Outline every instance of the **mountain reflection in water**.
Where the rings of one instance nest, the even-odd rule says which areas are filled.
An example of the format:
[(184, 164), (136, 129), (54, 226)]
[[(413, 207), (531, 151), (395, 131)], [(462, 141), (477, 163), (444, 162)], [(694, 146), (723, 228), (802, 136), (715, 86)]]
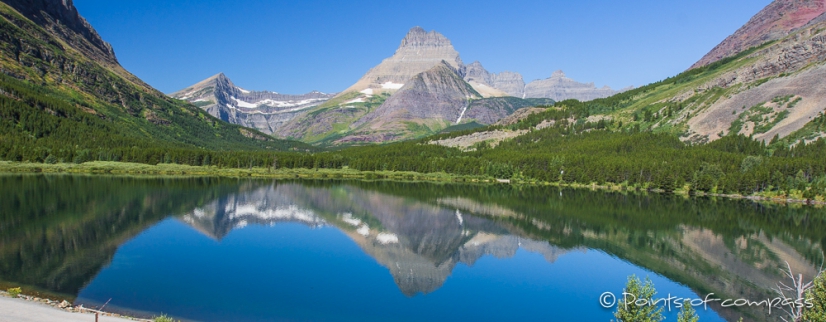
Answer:
[[(149, 178), (29, 175), (0, 177), (0, 282), (74, 298), (88, 288), (112, 262), (118, 249), (171, 216), (218, 243), (245, 226), (269, 226), (281, 223), (298, 223), (314, 228), (338, 230), (389, 272), (401, 293), (414, 299), (440, 290), (459, 265), (472, 266), (487, 255), (501, 259), (515, 257), (519, 250), (540, 254), (550, 264), (567, 254), (604, 253), (689, 287), (698, 296), (714, 293), (721, 298), (763, 299), (776, 297), (773, 287), (783, 279), (782, 272), (788, 262), (793, 271), (811, 280), (822, 263), (823, 245), (826, 240), (826, 216), (823, 209), (797, 205), (771, 205), (742, 200), (719, 200), (700, 198), (500, 185), (475, 185), (342, 181), (277, 181), (202, 178)], [(757, 321), (774, 321), (779, 315), (768, 316), (762, 309), (723, 308), (716, 304), (711, 307), (726, 320), (735, 320), (741, 316)]]
[(457, 263), (472, 265), (482, 256), (492, 255), (498, 258), (512, 257), (520, 247), (531, 252), (541, 253), (552, 264), (558, 256), (570, 251), (551, 245), (547, 242), (530, 240), (514, 235), (491, 219), (473, 216), (469, 212), (436, 204), (417, 202), (404, 198), (346, 186), (327, 188), (311, 187), (296, 183), (265, 186), (247, 193), (229, 195), (182, 216), (181, 220), (213, 239), (220, 240), (232, 230), (252, 224), (271, 225), (281, 222), (298, 222), (312, 227), (333, 226), (341, 230), (368, 254), (389, 270), (400, 290), (409, 297), (419, 293), (430, 293), (441, 287)]

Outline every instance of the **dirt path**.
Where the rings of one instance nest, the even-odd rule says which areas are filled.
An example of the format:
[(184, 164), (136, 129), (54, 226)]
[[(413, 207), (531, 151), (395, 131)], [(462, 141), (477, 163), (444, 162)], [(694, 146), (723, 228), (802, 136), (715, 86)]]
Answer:
[[(48, 322), (52, 321), (67, 322), (95, 322), (95, 315), (90, 313), (73, 313), (58, 309), (51, 306), (35, 302), (0, 296), (0, 322)], [(116, 322), (135, 321), (123, 318), (107, 316), (100, 316), (99, 322)], [(147, 320), (138, 320), (142, 322)]]

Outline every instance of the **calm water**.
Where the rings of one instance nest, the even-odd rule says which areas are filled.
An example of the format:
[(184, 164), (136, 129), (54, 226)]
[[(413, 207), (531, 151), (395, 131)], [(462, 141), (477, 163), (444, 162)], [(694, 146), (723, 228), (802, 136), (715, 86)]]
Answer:
[[(167, 314), (187, 321), (269, 321), (476, 320), (611, 321), (614, 310), (600, 307), (600, 295), (609, 291), (620, 296), (629, 275), (652, 278), (660, 297), (702, 298), (710, 292), (721, 298), (760, 300), (777, 296), (770, 289), (782, 279), (780, 270), (788, 262), (796, 272), (812, 277), (819, 266), (826, 235), (826, 213), (821, 209), (797, 206), (763, 205), (750, 202), (537, 188), (373, 182), (239, 180), (235, 179), (152, 179), (76, 176), (0, 176), (0, 282), (75, 298), (75, 304), (98, 306), (110, 299), (107, 309), (140, 316)], [(714, 304), (707, 310), (699, 309), (700, 321), (777, 320), (781, 315), (754, 308), (724, 308)], [(667, 321), (676, 321), (677, 309), (666, 313)]]

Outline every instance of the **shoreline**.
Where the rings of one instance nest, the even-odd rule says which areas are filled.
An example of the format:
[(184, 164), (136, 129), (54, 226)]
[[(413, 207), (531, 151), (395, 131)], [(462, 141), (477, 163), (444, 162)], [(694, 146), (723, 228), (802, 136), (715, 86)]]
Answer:
[[(588, 184), (577, 183), (547, 182), (535, 180), (520, 180), (500, 179), (484, 176), (458, 175), (443, 172), (429, 173), (390, 171), (364, 171), (346, 168), (339, 169), (318, 168), (314, 169), (296, 168), (283, 168), (274, 170), (270, 168), (220, 168), (213, 166), (194, 166), (174, 164), (162, 164), (154, 165), (122, 162), (96, 161), (79, 164), (68, 163), (50, 164), (23, 162), (0, 161), (0, 174), (35, 174), (39, 173), (54, 174), (124, 175), (130, 176), (185, 177), (214, 177), (272, 179), (336, 179), (381, 180), (404, 182), (416, 181), (421, 182), (466, 183), (477, 184), (500, 184), (563, 187), (577, 189), (586, 189), (619, 192), (651, 192), (661, 194), (667, 192), (656, 189), (650, 189), (614, 183), (599, 185), (594, 183)], [(815, 199), (800, 199), (787, 196), (747, 195), (699, 192), (691, 193), (685, 187), (674, 190), (672, 194), (688, 197), (714, 197), (732, 199), (743, 199), (781, 204), (798, 204), (816, 206), (826, 205), (826, 200), (821, 196)]]
[(7, 291), (0, 291), (0, 316), (7, 318), (11, 318), (15, 321), (65, 321), (69, 322), (82, 321), (90, 321), (94, 319), (95, 313), (99, 313), (99, 319), (103, 322), (121, 322), (128, 321), (153, 322), (153, 319), (147, 319), (137, 318), (109, 312), (101, 311), (80, 306), (74, 306), (66, 300), (55, 300), (22, 294), (12, 297)]

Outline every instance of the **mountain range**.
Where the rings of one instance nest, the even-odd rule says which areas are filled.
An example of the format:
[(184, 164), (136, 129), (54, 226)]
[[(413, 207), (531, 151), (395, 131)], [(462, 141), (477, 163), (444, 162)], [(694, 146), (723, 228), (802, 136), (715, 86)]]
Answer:
[(824, 0), (775, 0), (683, 74), (637, 89), (613, 90), (575, 81), (556, 70), (549, 78), (526, 83), (520, 74), (513, 72), (490, 73), (479, 61), (465, 65), (447, 36), (415, 26), (405, 35), (394, 54), (366, 72), (358, 81), (340, 93), (313, 92), (301, 95), (289, 95), (268, 91), (249, 91), (238, 86), (221, 73), (167, 97), (121, 67), (111, 46), (81, 17), (70, 0), (4, 0), (0, 6), (1, 39), (0, 79), (3, 120), (2, 133), (6, 139), (0, 142), (3, 159), (43, 161), (49, 156), (64, 160), (123, 159), (125, 152), (112, 149), (130, 147), (141, 149), (170, 148), (226, 150), (237, 149), (310, 149), (300, 142), (322, 145), (347, 145), (409, 140), (448, 131), (462, 130), (492, 125), (526, 107), (545, 106), (572, 98), (589, 103), (588, 120), (620, 122), (652, 131), (676, 133), (683, 141), (708, 142), (733, 133), (768, 141), (776, 137), (791, 142), (810, 142), (824, 135), (813, 122), (824, 109), (824, 31), (826, 4)]
[[(684, 73), (635, 89), (629, 89), (608, 98), (588, 100), (580, 108), (585, 110), (586, 122), (613, 122), (614, 126), (609, 130), (623, 132), (639, 130), (670, 133), (687, 142), (706, 143), (728, 136), (742, 135), (767, 143), (776, 143), (786, 147), (815, 141), (826, 136), (822, 125), (823, 114), (826, 109), (826, 37), (826, 0), (775, 0)], [(528, 132), (479, 129), (478, 133), (432, 142), (448, 146), (469, 147), (479, 143), (494, 144), (502, 140), (518, 138)], [(515, 124), (544, 110), (533, 109), (509, 119), (507, 124)], [(555, 120), (528, 121), (531, 128), (540, 129), (553, 125)], [(564, 82), (564, 73), (558, 72), (547, 81)], [(523, 129), (528, 125), (512, 125)]]
[(245, 93), (220, 74), (209, 78), (184, 90), (169, 95), (175, 98), (186, 100), (201, 107), (214, 116), (231, 123), (247, 126), (278, 137), (293, 138), (312, 143), (349, 144), (395, 141), (429, 135), (462, 123), (485, 125), (492, 124), (520, 108), (539, 105), (549, 105), (556, 101), (568, 99), (588, 100), (610, 96), (619, 92), (606, 87), (597, 89), (592, 83), (584, 84), (565, 77), (561, 71), (554, 73), (551, 78), (525, 83), (521, 75), (514, 72), (490, 73), (477, 61), (466, 66), (448, 38), (437, 32), (414, 27), (406, 35), (393, 55), (369, 70), (355, 83), (336, 95), (313, 93), (291, 97), (293, 103), (275, 100), (264, 92)]

